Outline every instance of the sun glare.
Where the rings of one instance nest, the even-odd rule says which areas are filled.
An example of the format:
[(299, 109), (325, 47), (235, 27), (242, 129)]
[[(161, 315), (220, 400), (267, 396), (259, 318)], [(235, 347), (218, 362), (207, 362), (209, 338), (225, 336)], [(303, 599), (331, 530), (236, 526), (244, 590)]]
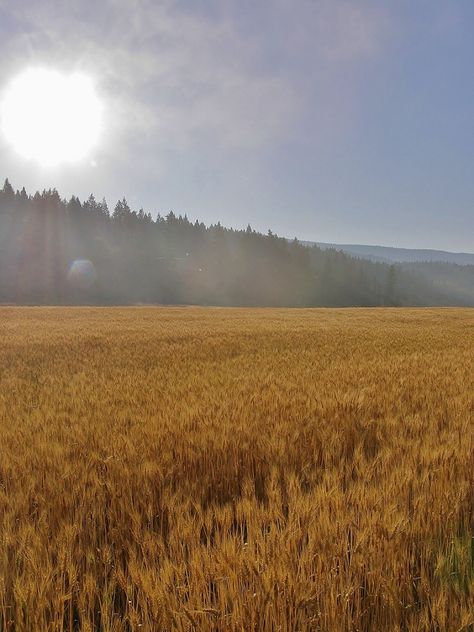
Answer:
[(1, 126), (4, 137), (17, 153), (28, 159), (34, 160), (45, 166), (77, 161), (86, 158), (97, 143), (100, 135), (103, 106), (95, 91), (94, 84), (90, 78), (79, 73), (64, 75), (56, 71), (47, 69), (30, 69), (17, 76), (7, 86), (0, 105)]

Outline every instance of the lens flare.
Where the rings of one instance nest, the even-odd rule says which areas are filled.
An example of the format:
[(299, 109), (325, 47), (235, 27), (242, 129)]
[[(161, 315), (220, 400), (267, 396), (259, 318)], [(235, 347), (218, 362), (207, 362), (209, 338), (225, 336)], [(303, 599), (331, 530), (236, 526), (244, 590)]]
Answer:
[(47, 69), (30, 69), (17, 76), (6, 88), (0, 106), (1, 127), (4, 137), (17, 153), (26, 158), (35, 160), (45, 167), (65, 162), (73, 162), (85, 158), (97, 143), (101, 131), (103, 107), (90, 78), (78, 73), (64, 75), (56, 71)]
[(73, 286), (79, 289), (89, 289), (94, 286), (97, 279), (96, 271), (93, 263), (89, 260), (75, 260), (71, 265), (68, 272), (68, 280)]

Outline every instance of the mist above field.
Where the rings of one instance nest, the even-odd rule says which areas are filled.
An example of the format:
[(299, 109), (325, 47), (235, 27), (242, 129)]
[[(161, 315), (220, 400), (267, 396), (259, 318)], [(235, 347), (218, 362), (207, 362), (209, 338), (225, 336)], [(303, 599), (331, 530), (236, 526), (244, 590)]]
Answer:
[(76, 196), (64, 201), (55, 189), (29, 195), (24, 188), (15, 192), (7, 179), (0, 193), (0, 302), (19, 304), (130, 304), (143, 303), (266, 306), (474, 305), (474, 267), (439, 263), (389, 265), (352, 257), (336, 250), (325, 250), (278, 237), (270, 231), (264, 236), (248, 226), (245, 231), (225, 228), (219, 223), (208, 227), (171, 212), (155, 219), (142, 209), (133, 211), (124, 197), (110, 212), (106, 201), (97, 202), (92, 195), (83, 203)]

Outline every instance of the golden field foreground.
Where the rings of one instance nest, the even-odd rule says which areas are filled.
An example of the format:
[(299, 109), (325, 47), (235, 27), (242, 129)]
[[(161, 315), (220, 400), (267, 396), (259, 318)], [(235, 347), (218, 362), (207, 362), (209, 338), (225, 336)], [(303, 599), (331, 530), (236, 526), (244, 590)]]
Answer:
[(267, 310), (179, 308), (1, 308), (0, 317), (0, 631), (230, 631), (234, 632), (474, 631), (474, 311), (450, 309)]

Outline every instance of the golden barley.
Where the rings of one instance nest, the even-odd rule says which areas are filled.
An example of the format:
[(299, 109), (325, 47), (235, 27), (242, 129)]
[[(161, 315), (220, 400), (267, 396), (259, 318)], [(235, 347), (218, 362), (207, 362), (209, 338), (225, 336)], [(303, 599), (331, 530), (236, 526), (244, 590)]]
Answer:
[(0, 630), (18, 632), (216, 631), (237, 632), (474, 631), (474, 311), (458, 309), (259, 310), (180, 308), (1, 308), (0, 321)]

